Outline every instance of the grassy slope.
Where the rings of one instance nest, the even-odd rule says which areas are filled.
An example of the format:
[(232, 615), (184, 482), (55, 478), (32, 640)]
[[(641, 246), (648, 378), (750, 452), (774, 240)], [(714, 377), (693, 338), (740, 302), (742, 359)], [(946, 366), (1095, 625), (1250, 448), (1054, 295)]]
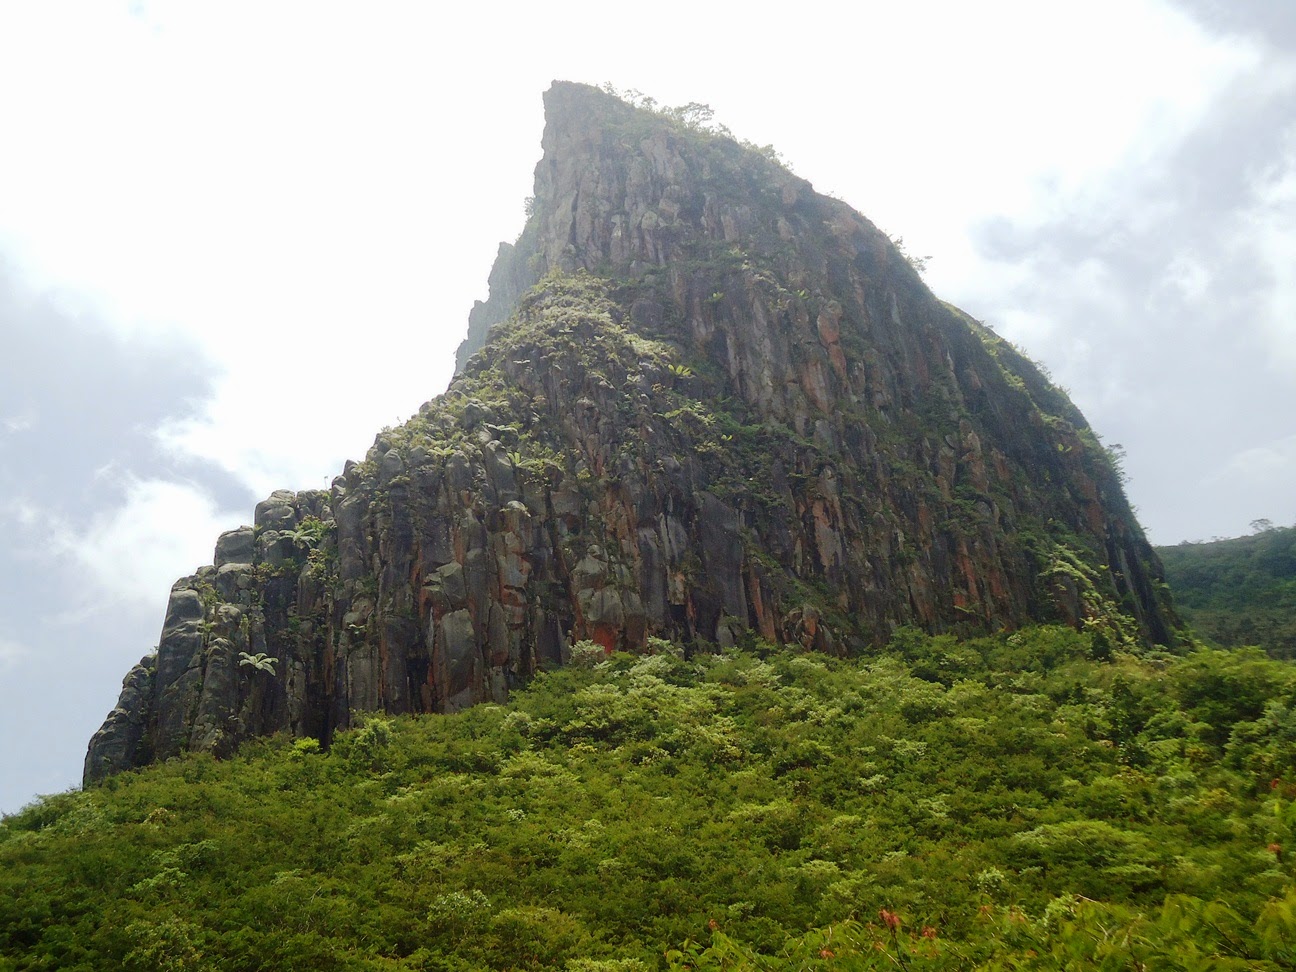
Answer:
[(322, 754), (309, 742), (261, 741), (227, 762), (192, 757), (114, 779), (98, 790), (47, 798), (0, 825), (0, 969), (141, 969), (812, 968), (1059, 968), (1154, 959), (1164, 968), (1291, 967), (1296, 907), (1288, 855), (1296, 790), (1296, 671), (1250, 652), (1097, 660), (1088, 635), (1047, 628), (969, 642), (904, 633), (887, 654), (849, 661), (760, 649), (684, 661), (668, 653), (549, 672), (507, 706), (482, 706), (454, 716), (371, 721)]

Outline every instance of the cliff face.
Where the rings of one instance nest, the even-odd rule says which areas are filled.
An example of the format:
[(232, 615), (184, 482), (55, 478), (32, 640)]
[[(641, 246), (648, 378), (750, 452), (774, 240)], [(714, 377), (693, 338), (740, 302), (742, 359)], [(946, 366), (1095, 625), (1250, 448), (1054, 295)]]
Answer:
[(224, 753), (248, 736), (282, 730), (325, 738), (356, 711), (441, 712), (496, 699), (544, 665), (562, 663), (577, 639), (635, 651), (654, 636), (721, 646), (757, 636), (835, 652), (883, 643), (898, 625), (979, 633), (1046, 619), (1099, 627), (1113, 640), (1171, 643), (1173, 622), (1156, 560), (1126, 502), (1116, 473), (1076, 408), (1005, 341), (932, 295), (886, 236), (864, 218), (756, 152), (581, 85), (558, 83), (546, 95), (547, 122), (532, 215), (516, 245), (500, 247), (488, 301), (475, 307), (455, 382), (404, 426), (381, 433), (363, 463), (350, 463), (329, 492), (278, 492), (257, 507), (254, 526), (221, 536), (213, 563), (174, 586), (158, 650), (128, 674), (119, 704), (89, 745), (86, 780), (194, 748)]

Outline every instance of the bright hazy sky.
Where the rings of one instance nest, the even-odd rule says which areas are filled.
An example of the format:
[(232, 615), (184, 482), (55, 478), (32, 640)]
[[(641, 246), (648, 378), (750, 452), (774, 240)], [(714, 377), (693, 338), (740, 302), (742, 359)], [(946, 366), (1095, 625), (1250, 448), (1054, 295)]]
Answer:
[(427, 4), (9, 2), (0, 5), (0, 630), (0, 812), (77, 783), (86, 742), (113, 704), (123, 675), (156, 641), (170, 582), (209, 561), (217, 532), (250, 521), (253, 503), (273, 489), (322, 487), (375, 436), (445, 388), (472, 301), (483, 298), (496, 246), (520, 232), (543, 122), (540, 95), (554, 77), (638, 89), (666, 104), (706, 101), (737, 136), (777, 146), (799, 174), (854, 206), (930, 261), (927, 283), (1044, 362), (1108, 442), (1126, 446), (1131, 496), (1154, 543), (1247, 533), (1253, 519), (1296, 521), (1296, 9), (1288, 0), (1225, 4), (1202, 0), (1014, 0), (829, 3), (497, 3), (447, 15)]

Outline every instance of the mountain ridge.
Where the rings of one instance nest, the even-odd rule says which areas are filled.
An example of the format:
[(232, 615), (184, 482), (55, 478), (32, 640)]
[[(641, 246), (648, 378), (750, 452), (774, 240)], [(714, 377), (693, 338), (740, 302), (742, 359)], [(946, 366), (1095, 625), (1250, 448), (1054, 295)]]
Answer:
[(406, 425), (381, 432), (363, 463), (350, 462), (329, 491), (277, 492), (257, 507), (254, 526), (221, 535), (212, 564), (174, 586), (158, 650), (128, 674), (120, 702), (88, 747), (86, 781), (189, 749), (227, 753), (244, 738), (281, 730), (326, 739), (359, 711), (450, 711), (503, 696), (542, 667), (564, 662), (577, 641), (637, 651), (653, 636), (723, 646), (759, 637), (837, 653), (884, 643), (898, 626), (982, 633), (1048, 619), (1096, 629), (1115, 642), (1173, 644), (1175, 621), (1158, 563), (1125, 499), (1118, 474), (1076, 407), (1006, 341), (931, 294), (900, 251), (873, 224), (756, 151), (586, 86), (557, 81), (545, 97), (547, 119), (531, 215), (517, 243), (500, 245), (487, 300), (474, 306), (455, 381)]
[(1275, 658), (1296, 659), (1296, 526), (1280, 527), (1262, 519), (1255, 522), (1252, 535), (1201, 542), (1188, 542), (1156, 548), (1176, 595), (1178, 610), (1196, 634), (1207, 642), (1224, 648), (1258, 645)]

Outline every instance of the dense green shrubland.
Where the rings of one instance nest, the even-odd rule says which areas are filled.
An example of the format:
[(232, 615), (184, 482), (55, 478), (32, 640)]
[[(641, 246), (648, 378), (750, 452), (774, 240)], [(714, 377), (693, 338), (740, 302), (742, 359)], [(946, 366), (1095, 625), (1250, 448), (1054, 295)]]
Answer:
[(453, 716), (370, 720), (322, 752), (314, 740), (256, 742), (228, 762), (195, 756), (111, 779), (100, 789), (45, 798), (0, 825), (0, 969), (447, 969), (564, 967), (575, 970), (677, 968), (1288, 968), (1296, 961), (1296, 899), (1288, 857), (1296, 815), (1296, 669), (1252, 651), (1133, 658), (1068, 629), (1042, 628), (970, 642), (903, 632), (885, 654), (846, 661), (761, 647), (686, 660), (667, 650), (642, 658), (577, 654), (584, 663), (542, 675), (507, 706), (481, 706)]

